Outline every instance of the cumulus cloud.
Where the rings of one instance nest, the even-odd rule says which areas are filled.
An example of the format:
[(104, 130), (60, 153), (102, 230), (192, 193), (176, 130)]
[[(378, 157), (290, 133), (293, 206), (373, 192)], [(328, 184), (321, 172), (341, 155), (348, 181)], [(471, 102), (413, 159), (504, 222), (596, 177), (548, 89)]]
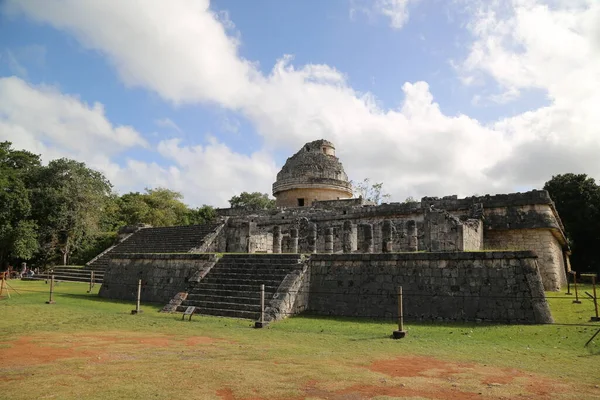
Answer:
[(207, 146), (181, 147), (179, 140), (161, 141), (156, 149), (157, 154), (173, 164), (167, 167), (162, 166), (157, 163), (128, 159), (121, 165), (114, 159), (128, 149), (138, 147), (149, 149), (149, 145), (138, 131), (128, 126), (115, 126), (106, 117), (103, 104), (88, 105), (76, 97), (62, 93), (54, 87), (30, 85), (18, 77), (0, 78), (0, 141), (11, 141), (14, 148), (23, 148), (42, 155), (45, 162), (57, 158), (66, 157), (84, 161), (91, 167), (103, 172), (121, 192), (159, 186), (168, 187), (184, 192), (187, 200), (193, 204), (208, 203), (226, 205), (229, 198), (240, 190), (251, 190), (252, 184), (268, 185), (275, 171), (274, 163), (267, 154), (259, 153), (248, 156), (236, 153), (217, 141), (212, 139)]
[[(142, 175), (161, 179), (172, 187), (193, 188), (199, 201), (205, 201), (211, 189), (222, 199), (244, 189), (267, 191), (276, 171), (266, 152), (283, 149), (291, 154), (307, 141), (324, 138), (334, 141), (351, 179), (360, 180), (365, 177), (384, 182), (394, 199), (401, 200), (408, 196), (507, 192), (519, 187), (540, 187), (553, 173), (584, 172), (600, 178), (600, 166), (591, 158), (600, 151), (599, 135), (595, 132), (600, 116), (594, 106), (600, 103), (598, 20), (600, 4), (592, 0), (553, 0), (549, 4), (534, 0), (516, 0), (509, 2), (470, 1), (471, 22), (467, 27), (474, 37), (467, 58), (458, 66), (464, 83), (472, 82), (482, 75), (503, 89), (497, 98), (504, 102), (513, 101), (523, 90), (540, 89), (547, 93), (550, 105), (485, 125), (466, 115), (444, 115), (425, 82), (407, 82), (397, 94), (404, 99), (399, 109), (382, 109), (373, 94), (357, 92), (350, 86), (344, 73), (329, 65), (294, 65), (291, 57), (283, 56), (266, 75), (238, 54), (239, 37), (231, 36), (223, 23), (223, 17), (210, 10), (208, 1), (185, 0), (168, 3), (156, 1), (128, 2), (62, 0), (53, 2), (31, 0), (20, 2), (7, 2), (7, 8), (71, 33), (86, 47), (100, 51), (109, 59), (125, 84), (142, 86), (175, 103), (212, 103), (247, 117), (264, 140), (264, 150), (249, 156), (235, 154), (218, 143), (202, 146), (186, 145), (178, 141), (164, 141), (159, 147), (160, 154), (173, 160), (170, 167), (137, 162), (131, 169), (146, 169)], [(231, 163), (220, 176), (205, 160), (223, 154)], [(216, 174), (232, 188), (202, 185), (204, 171)], [(386, 1), (375, 3), (405, 11), (407, 2)], [(242, 165), (252, 165), (250, 179)]]
[(400, 29), (408, 22), (409, 16), (409, 12), (408, 8), (410, 3), (414, 3), (418, 0), (353, 0), (351, 2), (350, 13), (351, 19), (358, 13), (364, 14), (369, 17), (382, 16), (388, 18), (390, 26), (394, 29)]
[(13, 141), (17, 147), (26, 143), (35, 150), (41, 150), (47, 147), (46, 143), (50, 143), (57, 153), (76, 155), (82, 158), (91, 158), (97, 153), (111, 155), (133, 146), (146, 146), (146, 142), (136, 130), (129, 126), (113, 126), (106, 118), (103, 105), (99, 103), (88, 105), (73, 96), (61, 94), (56, 88), (42, 85), (34, 86), (17, 77), (0, 78), (0, 138)]
[(513, 0), (509, 5), (495, 2), (479, 3), (469, 28), (475, 39), (462, 66), (462, 73), (470, 78), (480, 73), (493, 78), (505, 93), (511, 94), (509, 101), (523, 90), (542, 89), (552, 104), (509, 118), (504, 118), (493, 124), (492, 128), (503, 133), (511, 145), (509, 154), (488, 171), (494, 181), (515, 182), (531, 186), (538, 185), (551, 175), (566, 172), (587, 173), (596, 178), (600, 177), (600, 166), (596, 161), (600, 146), (600, 135), (598, 131), (600, 116), (596, 105), (600, 103), (600, 49), (597, 45), (600, 22), (600, 3), (594, 0), (556, 1)]

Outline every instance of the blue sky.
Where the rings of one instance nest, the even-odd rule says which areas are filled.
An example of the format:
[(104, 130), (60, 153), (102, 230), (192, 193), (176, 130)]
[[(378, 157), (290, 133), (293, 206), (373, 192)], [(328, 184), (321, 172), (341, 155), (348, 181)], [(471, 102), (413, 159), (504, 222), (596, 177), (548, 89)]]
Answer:
[(0, 7), (0, 139), (41, 154), (46, 162), (57, 157), (75, 158), (105, 173), (120, 193), (162, 186), (183, 192), (188, 204), (225, 206), (229, 197), (244, 190), (268, 192), (279, 168), (306, 141), (325, 138), (333, 141), (351, 179), (381, 181), (394, 200), (429, 195), (492, 193), (540, 188), (554, 173), (579, 172), (600, 178), (596, 155), (600, 147), (597, 112), (591, 104), (600, 104), (600, 30), (600, 7), (594, 0), (516, 0), (500, 5), (476, 0), (370, 0), (290, 1), (182, 0), (174, 2), (145, 1), (9, 0)]

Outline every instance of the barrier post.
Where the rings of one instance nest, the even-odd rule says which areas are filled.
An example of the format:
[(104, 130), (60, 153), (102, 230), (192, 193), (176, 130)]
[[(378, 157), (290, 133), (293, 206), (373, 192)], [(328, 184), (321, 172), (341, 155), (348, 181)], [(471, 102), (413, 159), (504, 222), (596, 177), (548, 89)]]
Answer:
[(400, 339), (405, 337), (406, 335), (406, 331), (404, 330), (403, 321), (403, 295), (402, 286), (398, 286), (398, 330), (393, 331), (393, 338), (396, 339)]
[(265, 285), (261, 283), (260, 290), (260, 320), (255, 322), (255, 328), (262, 328), (267, 325), (266, 324), (264, 320), (265, 300)]
[(51, 275), (50, 280), (50, 292), (49, 301), (46, 302), (46, 304), (55, 304), (55, 302), (53, 299), (54, 281), (54, 275)]
[(142, 281), (141, 279), (139, 280), (138, 281), (137, 298), (136, 303), (136, 309), (131, 311), (131, 314), (138, 314), (142, 312), (140, 309), (141, 288)]

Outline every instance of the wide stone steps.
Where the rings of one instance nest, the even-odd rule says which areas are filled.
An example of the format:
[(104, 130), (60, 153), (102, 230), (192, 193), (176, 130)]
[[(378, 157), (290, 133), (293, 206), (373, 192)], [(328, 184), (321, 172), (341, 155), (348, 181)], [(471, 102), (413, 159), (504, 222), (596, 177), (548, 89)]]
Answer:
[[(222, 295), (212, 294), (197, 294), (193, 296), (188, 296), (187, 301), (191, 303), (196, 302), (223, 303), (250, 304), (260, 304), (260, 293), (256, 293), (256, 296), (251, 297), (247, 297), (244, 293), (234, 293), (235, 296)], [(273, 293), (268, 293), (272, 296)]]
[(272, 279), (267, 278), (259, 279), (248, 279), (226, 278), (215, 278), (208, 276), (203, 281), (207, 284), (219, 284), (229, 286), (247, 285), (251, 286), (258, 287), (262, 284), (266, 286), (271, 286), (276, 287), (280, 284), (282, 279)]
[[(260, 291), (260, 284), (246, 285), (225, 285), (217, 283), (203, 283), (194, 290), (206, 291), (207, 290), (226, 290), (240, 292), (249, 292)], [(275, 292), (279, 286), (279, 284), (270, 286), (266, 284), (265, 291)]]
[(196, 313), (229, 317), (256, 319), (260, 316), (260, 286), (265, 284), (265, 304), (268, 304), (286, 276), (291, 272), (301, 267), (299, 254), (288, 254), (284, 255), (274, 254), (263, 254), (257, 255), (239, 254), (231, 255), (227, 254), (223, 256), (211, 270), (189, 294), (187, 298), (177, 310), (182, 311), (188, 306), (196, 306)]
[[(256, 320), (260, 317), (260, 312), (252, 311), (247, 311), (234, 309), (224, 308), (207, 308), (199, 307), (201, 308), (196, 308), (195, 313), (197, 314), (217, 316), (235, 318), (245, 319)], [(177, 310), (183, 312), (187, 308), (179, 306)]]
[(251, 303), (227, 302), (200, 301), (194, 300), (189, 300), (185, 302), (189, 306), (195, 306), (202, 309), (229, 309), (239, 311), (251, 311), (256, 313), (260, 313), (260, 303), (253, 304)]
[[(196, 289), (196, 291), (189, 293), (187, 298), (192, 300), (202, 298), (202, 296), (227, 297), (236, 297), (252, 299), (260, 299), (260, 288), (253, 287), (249, 290), (244, 291), (242, 290), (235, 290), (223, 289), (219, 287), (217, 288), (200, 287)], [(265, 296), (272, 295), (276, 292), (277, 288), (271, 287), (265, 287)]]
[(249, 279), (253, 280), (260, 279), (283, 279), (286, 275), (293, 270), (278, 270), (274, 272), (270, 273), (249, 271), (243, 271), (243, 273), (227, 272), (223, 272), (219, 270), (215, 272), (211, 271), (210, 277), (218, 279)]
[(198, 225), (167, 227), (147, 228), (139, 230), (117, 245), (110, 251), (96, 260), (92, 263), (88, 264), (88, 267), (95, 268), (101, 266), (105, 268), (113, 255), (137, 253), (186, 253), (200, 245), (205, 237), (219, 226), (219, 224), (205, 224), (203, 225)]

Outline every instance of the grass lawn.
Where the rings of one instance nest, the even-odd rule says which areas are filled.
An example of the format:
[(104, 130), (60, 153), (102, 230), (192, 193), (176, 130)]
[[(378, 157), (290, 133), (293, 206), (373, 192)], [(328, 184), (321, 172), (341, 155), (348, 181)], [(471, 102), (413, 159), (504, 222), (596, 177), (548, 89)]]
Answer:
[(586, 298), (576, 305), (562, 292), (548, 294), (556, 325), (506, 325), (407, 323), (407, 338), (395, 341), (389, 338), (395, 327), (394, 322), (327, 318), (293, 317), (260, 330), (251, 328), (252, 321), (194, 316), (191, 322), (181, 320), (181, 315), (157, 313), (163, 304), (142, 304), (143, 314), (130, 315), (133, 303), (102, 300), (96, 296), (98, 285), (90, 295), (86, 284), (60, 282), (56, 288), (55, 304), (48, 306), (48, 285), (43, 282), (11, 280), (11, 298), (0, 299), (0, 399), (360, 399), (502, 399), (513, 398), (600, 399), (600, 334), (587, 348), (583, 346), (600, 327), (600, 323), (588, 322), (594, 311), (592, 302)]

